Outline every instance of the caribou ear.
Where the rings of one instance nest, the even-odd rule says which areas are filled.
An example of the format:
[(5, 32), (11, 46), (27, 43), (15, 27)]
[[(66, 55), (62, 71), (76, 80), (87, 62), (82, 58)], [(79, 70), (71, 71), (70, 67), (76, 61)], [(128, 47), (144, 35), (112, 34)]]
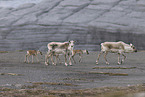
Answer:
[(69, 42), (76, 42), (73, 40), (69, 40)]
[(130, 46), (132, 46), (134, 45), (130, 43)]
[(76, 42), (77, 41), (71, 40), (72, 42)]

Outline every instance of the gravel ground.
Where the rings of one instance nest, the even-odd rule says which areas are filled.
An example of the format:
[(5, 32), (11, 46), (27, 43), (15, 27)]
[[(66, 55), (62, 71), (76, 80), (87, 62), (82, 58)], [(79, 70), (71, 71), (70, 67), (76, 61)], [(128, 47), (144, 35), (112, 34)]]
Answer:
[[(145, 81), (145, 76), (144, 78), (145, 70), (145, 52), (141, 52), (126, 54), (127, 55), (127, 59), (124, 64), (118, 65), (117, 64), (117, 55), (115, 54), (108, 54), (107, 58), (110, 63), (110, 65), (106, 65), (104, 61), (103, 56), (100, 58), (99, 65), (94, 64), (96, 60), (98, 52), (92, 52), (91, 51), (89, 55), (84, 54), (83, 58), (81, 63), (78, 62), (78, 56), (75, 56), (77, 63), (72, 65), (73, 66), (65, 66), (64, 63), (60, 64), (56, 65), (58, 66), (50, 65), (46, 66), (44, 63), (44, 56), (46, 52), (43, 52), (43, 56), (39, 55), (38, 56), (40, 60), (39, 64), (35, 59), (33, 64), (31, 63), (29, 64), (24, 62), (26, 51), (12, 51), (8, 52), (1, 52), (0, 55), (0, 86), (14, 88), (21, 88), (25, 86), (32, 86), (38, 84), (45, 89), (53, 90), (60, 89), (85, 89), (89, 88), (106, 87), (118, 87), (135, 85), (139, 84), (143, 84)], [(63, 61), (63, 56), (61, 56), (61, 60)]]

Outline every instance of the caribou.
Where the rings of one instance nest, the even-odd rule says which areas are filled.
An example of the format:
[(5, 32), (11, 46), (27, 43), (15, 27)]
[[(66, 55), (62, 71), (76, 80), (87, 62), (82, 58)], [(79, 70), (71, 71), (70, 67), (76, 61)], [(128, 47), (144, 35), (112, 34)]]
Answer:
[(25, 54), (25, 58), (24, 62), (27, 62), (27, 60), (29, 64), (29, 57), (32, 56), (32, 64), (33, 62), (33, 57), (34, 55), (39, 63), (39, 60), (37, 56), (39, 54), (43, 55), (42, 54), (42, 52), (38, 50), (39, 51), (33, 50), (28, 50), (26, 56)]
[[(48, 46), (48, 51), (46, 55), (45, 56), (45, 65), (48, 65), (49, 63), (49, 61), (48, 61), (51, 56), (51, 58), (52, 64), (56, 65), (59, 54), (63, 54), (65, 59), (65, 66), (68, 66), (67, 61), (67, 54), (69, 58), (69, 65), (72, 65), (71, 61), (73, 48), (74, 48), (74, 41), (72, 40), (73, 41), (65, 42), (52, 42), (48, 43), (47, 48)], [(57, 56), (56, 57), (55, 63), (53, 60), (53, 56)]]
[[(104, 58), (106, 62), (106, 64), (109, 64), (109, 62), (108, 62), (106, 57), (109, 52), (112, 53), (118, 53), (118, 64), (122, 64), (126, 58), (125, 54), (124, 53), (138, 52), (136, 51), (138, 50), (134, 48), (136, 47), (132, 44), (127, 44), (121, 41), (117, 42), (107, 42), (101, 43), (101, 52), (100, 52), (96, 61), (96, 64), (98, 64), (99, 59), (102, 53), (103, 54), (104, 52)], [(120, 63), (120, 55), (121, 55), (125, 58), (121, 60), (121, 61)]]
[(82, 54), (85, 53), (88, 55), (89, 54), (88, 50), (73, 50), (72, 54), (72, 58), (75, 64), (76, 62), (74, 58), (75, 55), (78, 54), (79, 54), (79, 62), (81, 62), (82, 58)]

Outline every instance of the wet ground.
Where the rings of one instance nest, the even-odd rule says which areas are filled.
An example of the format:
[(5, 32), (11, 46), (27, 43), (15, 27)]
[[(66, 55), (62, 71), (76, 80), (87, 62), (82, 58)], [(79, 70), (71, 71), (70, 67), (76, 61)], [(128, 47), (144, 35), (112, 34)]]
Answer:
[[(39, 59), (40, 59), (40, 63), (38, 63), (35, 59), (33, 64), (31, 63), (29, 64), (24, 62), (26, 51), (13, 51), (9, 52), (1, 52), (0, 55), (0, 86), (14, 88), (21, 88), (25, 86), (33, 86), (37, 84), (41, 85), (44, 89), (54, 90), (59, 89), (85, 89), (89, 88), (106, 87), (115, 87), (130, 86), (139, 84), (143, 84), (145, 81), (145, 76), (144, 78), (145, 70), (145, 52), (141, 52), (126, 54), (127, 58), (123, 64), (119, 65), (117, 65), (117, 55), (115, 54), (108, 54), (107, 58), (110, 63), (110, 65), (106, 65), (102, 55), (101, 57), (98, 65), (95, 64), (96, 59), (99, 52), (92, 52), (91, 51), (89, 55), (84, 54), (83, 58), (81, 63), (78, 62), (79, 57), (75, 55), (76, 62), (78, 63), (71, 65), (73, 66), (65, 66), (64, 63), (60, 64), (57, 64), (57, 66), (51, 65), (46, 66), (44, 63), (44, 55), (38, 55)], [(63, 57), (62, 55), (61, 60), (63, 63)]]

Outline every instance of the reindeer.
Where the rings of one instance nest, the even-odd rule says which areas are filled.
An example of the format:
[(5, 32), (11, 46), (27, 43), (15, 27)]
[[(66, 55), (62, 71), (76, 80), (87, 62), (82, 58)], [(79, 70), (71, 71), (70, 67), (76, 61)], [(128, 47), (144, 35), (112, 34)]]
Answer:
[[(82, 59), (82, 54), (85, 53), (88, 55), (89, 54), (88, 50), (73, 50), (72, 54), (72, 58), (75, 64), (76, 62), (74, 58), (75, 55), (79, 54), (80, 59), (79, 60), (80, 63)], [(61, 64), (59, 56), (59, 54), (53, 53), (53, 56), (57, 57), (56, 58), (56, 64), (57, 62), (58, 60), (60, 64)]]
[(75, 55), (78, 54), (79, 54), (80, 59), (79, 60), (80, 63), (82, 59), (82, 54), (85, 53), (88, 55), (89, 54), (88, 50), (73, 50), (72, 57), (72, 58), (75, 64), (76, 62), (74, 58)]
[(34, 55), (39, 63), (39, 60), (37, 56), (38, 54), (42, 55), (42, 52), (38, 50), (39, 51), (33, 50), (28, 50), (26, 55), (25, 56), (25, 61), (23, 62), (27, 62), (27, 60), (29, 64), (29, 58), (32, 54), (32, 64), (33, 62), (33, 57)]
[[(68, 42), (54, 42), (48, 43), (47, 48), (48, 46), (48, 51), (46, 55), (45, 56), (45, 65), (48, 65), (49, 64), (48, 59), (51, 57), (52, 64), (56, 65), (59, 54), (63, 54), (65, 59), (65, 65), (68, 66), (67, 61), (67, 54), (69, 58), (69, 65), (72, 65), (71, 61), (72, 53), (74, 46), (74, 41), (70, 41)], [(53, 55), (54, 56), (56, 57), (56, 61), (54, 63), (53, 59)]]
[[(118, 55), (118, 64), (122, 64), (126, 58), (127, 57), (123, 54), (126, 53), (137, 52), (137, 48), (136, 50), (134, 46), (132, 45), (134, 44), (127, 44), (121, 41), (117, 42), (107, 42), (101, 43), (101, 52), (100, 52), (96, 61), (96, 64), (98, 64), (99, 59), (102, 53), (103, 54), (104, 52), (104, 58), (106, 62), (106, 64), (110, 64), (109, 63), (106, 58), (106, 57), (108, 53), (108, 52), (113, 53), (117, 53)], [(121, 60), (121, 61), (120, 63), (120, 55), (121, 55), (125, 58)]]

